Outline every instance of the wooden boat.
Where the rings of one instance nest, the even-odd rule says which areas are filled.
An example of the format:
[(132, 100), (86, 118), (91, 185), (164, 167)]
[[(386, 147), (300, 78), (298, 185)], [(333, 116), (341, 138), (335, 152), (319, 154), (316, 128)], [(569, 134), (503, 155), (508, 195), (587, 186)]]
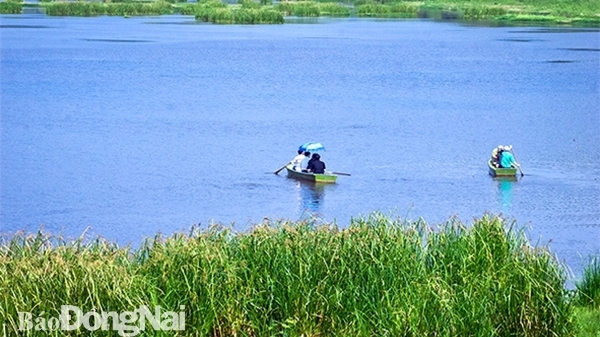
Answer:
[(489, 174), (493, 177), (512, 177), (516, 176), (517, 172), (517, 168), (512, 167), (510, 168), (498, 168), (493, 165), (491, 160), (488, 161), (489, 170)]
[(322, 174), (318, 174), (306, 172), (301, 172), (293, 170), (293, 166), (289, 163), (286, 167), (288, 176), (297, 179), (315, 182), (318, 183), (336, 183), (337, 175), (329, 173)]

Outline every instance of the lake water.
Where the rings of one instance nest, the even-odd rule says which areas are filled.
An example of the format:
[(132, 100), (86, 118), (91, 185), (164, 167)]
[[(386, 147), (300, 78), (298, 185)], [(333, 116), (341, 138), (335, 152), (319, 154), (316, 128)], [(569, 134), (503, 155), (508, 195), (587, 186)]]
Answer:
[[(516, 220), (518, 226), (527, 227), (531, 241), (548, 245), (578, 276), (586, 257), (600, 250), (600, 33), (597, 29), (525, 27), (475, 27), (457, 23), (410, 20), (319, 19), (310, 24), (297, 23), (273, 26), (245, 26), (198, 24), (190, 16), (58, 18), (36, 15), (0, 16), (1, 136), (1, 232), (45, 230), (74, 237), (84, 232), (135, 246), (145, 237), (188, 229), (194, 224), (224, 223), (242, 231), (265, 219), (315, 219), (345, 227), (351, 219), (376, 211), (411, 220), (422, 218), (435, 225), (455, 216), (468, 223), (488, 212)], [(294, 157), (299, 144), (309, 141), (322, 142), (326, 148), (321, 157), (329, 169), (353, 174), (339, 177), (336, 185), (314, 186), (272, 173)], [(488, 175), (486, 162), (493, 147), (512, 144), (526, 176), (515, 181), (496, 181)]]

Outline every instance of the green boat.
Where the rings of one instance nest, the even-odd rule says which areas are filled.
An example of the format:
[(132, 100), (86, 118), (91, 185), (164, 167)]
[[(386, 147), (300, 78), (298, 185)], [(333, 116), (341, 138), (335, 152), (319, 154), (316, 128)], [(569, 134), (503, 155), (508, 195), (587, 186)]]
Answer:
[(328, 173), (322, 174), (318, 174), (306, 172), (300, 172), (293, 170), (291, 163), (286, 166), (288, 177), (303, 180), (310, 181), (318, 183), (335, 183), (338, 175)]
[(493, 177), (512, 177), (516, 176), (517, 172), (517, 168), (512, 168), (514, 167), (508, 168), (498, 168), (493, 165), (491, 160), (488, 161), (489, 170), (489, 174)]

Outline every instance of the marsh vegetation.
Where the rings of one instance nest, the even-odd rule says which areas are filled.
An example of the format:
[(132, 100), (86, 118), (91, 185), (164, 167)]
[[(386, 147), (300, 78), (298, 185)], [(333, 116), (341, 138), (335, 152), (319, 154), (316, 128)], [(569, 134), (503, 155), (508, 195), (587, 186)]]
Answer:
[[(158, 0), (154, 1), (44, 1), (42, 3), (47, 15), (61, 16), (132, 15), (157, 15), (179, 13), (193, 15), (199, 20), (223, 24), (281, 24), (284, 16), (315, 17), (327, 16), (334, 17), (346, 17), (350, 16), (384, 18), (428, 18), (492, 22), (508, 24), (546, 24), (600, 27), (600, 2), (592, 0), (567, 1), (563, 0), (500, 0), (496, 1), (484, 0), (464, 1), (456, 0), (440, 1), (366, 0), (344, 1), (284, 1), (274, 2), (270, 0), (253, 1), (249, 0), (241, 0), (236, 4), (228, 4), (215, 0), (201, 0), (194, 3)], [(0, 1), (0, 13), (16, 14), (21, 12), (23, 4), (18, 0)]]
[(580, 281), (576, 283), (575, 302), (576, 306), (574, 315), (575, 319), (575, 328), (577, 336), (586, 337), (596, 337), (600, 335), (600, 255), (591, 257), (584, 272), (584, 274)]
[(83, 239), (69, 240), (39, 232), (35, 235), (19, 234), (4, 238), (0, 246), (0, 318), (11, 332), (18, 328), (18, 311), (31, 311), (51, 317), (57, 316), (61, 305), (75, 305), (85, 310), (124, 311), (144, 305), (176, 310), (185, 305), (186, 323), (185, 335), (198, 336), (248, 335), (253, 336), (351, 335), (355, 336), (486, 335), (569, 336), (577, 329), (586, 330), (586, 319), (572, 321), (575, 314), (598, 316), (598, 263), (593, 264), (575, 291), (565, 290), (566, 272), (547, 247), (530, 245), (522, 230), (498, 217), (486, 216), (469, 225), (454, 219), (435, 227), (422, 221), (408, 222), (379, 214), (373, 214), (367, 218), (354, 219), (347, 228), (342, 229), (333, 224), (317, 225), (307, 222), (262, 222), (246, 233), (238, 233), (219, 225), (166, 237), (158, 236), (134, 250), (99, 239), (90, 242)]

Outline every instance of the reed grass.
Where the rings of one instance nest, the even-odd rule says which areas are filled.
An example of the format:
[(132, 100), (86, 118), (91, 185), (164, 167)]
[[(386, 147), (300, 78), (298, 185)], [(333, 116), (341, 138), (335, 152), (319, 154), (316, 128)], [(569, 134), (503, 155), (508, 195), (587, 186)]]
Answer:
[[(578, 305), (585, 306), (594, 307), (600, 310), (600, 255), (591, 258), (584, 272), (582, 279), (576, 283), (577, 295), (576, 301)], [(600, 328), (600, 320), (599, 322), (599, 330)]]
[[(104, 2), (70, 1), (44, 2), (50, 0), (43, 0), (41, 6), (45, 7), (47, 15), (58, 16), (139, 15), (155, 15), (172, 14), (176, 8), (183, 14), (196, 16), (198, 20), (224, 24), (276, 24), (283, 23), (283, 16), (314, 17), (326, 16), (337, 17), (347, 17), (354, 15), (361, 17), (394, 18), (411, 18), (422, 17), (448, 19), (498, 21), (507, 24), (517, 24), (522, 23), (552, 25), (565, 25), (589, 27), (600, 27), (600, 1), (594, 0), (467, 0), (451, 0), (443, 1), (437, 0), (415, 1), (391, 0), (358, 0), (341, 3), (327, 0), (311, 1), (283, 1), (272, 5), (272, 0), (262, 0), (258, 2), (250, 0), (240, 0), (238, 4), (230, 5), (223, 3), (220, 7), (204, 6), (214, 0), (200, 0), (197, 5), (176, 2), (179, 0), (162, 0), (145, 2), (125, 0), (112, 0)], [(20, 13), (21, 9), (16, 4), (17, 2), (0, 2), (0, 13)], [(274, 11), (282, 12), (277, 15)]]
[(372, 3), (361, 5), (357, 7), (357, 12), (359, 17), (367, 17), (390, 18), (416, 18), (419, 10), (419, 6), (414, 3), (399, 3), (383, 4), (378, 4)]
[(177, 6), (175, 7), (179, 9), (179, 13), (183, 15), (195, 15), (197, 5), (195, 4), (184, 4), (186, 5)]
[(166, 1), (155, 1), (147, 3), (137, 2), (125, 2), (111, 3), (89, 2), (78, 1), (70, 2), (59, 1), (43, 4), (48, 16), (80, 16), (84, 17), (105, 15), (130, 16), (153, 15), (173, 14), (173, 5)]
[(327, 2), (301, 1), (288, 1), (277, 3), (274, 8), (279, 11), (285, 16), (312, 17), (328, 16), (331, 17), (346, 17), (350, 16), (350, 11), (349, 7), (339, 3)]
[(337, 3), (328, 2), (319, 3), (319, 8), (321, 12), (321, 16), (336, 17), (350, 17), (350, 8), (341, 4)]
[(279, 12), (275, 10), (266, 8), (254, 9), (236, 8), (234, 9), (226, 7), (196, 7), (193, 12), (197, 20), (219, 24), (282, 24), (284, 21), (283, 15)]
[(261, 3), (256, 2), (252, 0), (239, 0), (238, 3), (243, 9), (259, 9), (262, 7)]
[(580, 337), (600, 337), (600, 307), (596, 308), (595, 309), (587, 306), (577, 306), (574, 310), (573, 320), (574, 324), (574, 332), (575, 336)]
[[(10, 336), (18, 327), (18, 311), (25, 311), (57, 317), (60, 305), (77, 305), (83, 310), (126, 311), (142, 306), (161, 306), (166, 310), (179, 311), (180, 306), (185, 306), (186, 322), (185, 336), (343, 336), (513, 336), (565, 336), (571, 333), (572, 306), (564, 288), (565, 274), (561, 265), (545, 247), (531, 247), (523, 234), (501, 218), (486, 215), (469, 226), (455, 219), (433, 228), (423, 221), (407, 222), (379, 214), (373, 214), (368, 217), (354, 219), (346, 229), (340, 229), (334, 224), (318, 225), (308, 222), (263, 222), (244, 234), (217, 226), (149, 240), (135, 250), (98, 239), (87, 243), (80, 239), (69, 241), (40, 232), (35, 235), (18, 234), (12, 237), (4, 237), (0, 245), (0, 322), (6, 325)], [(32, 331), (31, 336), (46, 336)], [(110, 331), (102, 335), (113, 336)]]
[(21, 2), (11, 1), (2, 1), (4, 2), (0, 2), (0, 14), (21, 14), (23, 5)]
[[(394, 18), (410, 18), (423, 17), (439, 19), (480, 20), (499, 22), (507, 24), (521, 24), (566, 25), (588, 27), (600, 27), (600, 1), (594, 0), (437, 0), (414, 1), (394, 0), (360, 0), (337, 2), (328, 0), (308, 1), (281, 1), (273, 5), (271, 0), (240, 0), (238, 4), (233, 5), (221, 4), (228, 10), (202, 7), (213, 0), (199, 0), (197, 6), (174, 0), (157, 0), (143, 1), (121, 0), (108, 0), (104, 2), (88, 1), (61, 1), (41, 0), (40, 5), (46, 8), (46, 14), (53, 16), (144, 15), (154, 15), (173, 14), (175, 9), (186, 15), (194, 15), (203, 21), (226, 24), (276, 24), (283, 23), (283, 16), (316, 17), (324, 16), (339, 17), (348, 17), (354, 15), (361, 17)], [(9, 14), (21, 13), (22, 3), (18, 0), (0, 1), (0, 13)], [(282, 12), (277, 14), (272, 11)]]
[(241, 1), (239, 5), (235, 6), (229, 6), (217, 0), (207, 0), (199, 2), (197, 5), (187, 6), (182, 13), (193, 13), (197, 20), (219, 24), (282, 24), (284, 21), (283, 15), (278, 11), (274, 10), (271, 6), (262, 6), (251, 1)]
[(478, 0), (462, 1), (458, 0), (442, 1), (425, 1), (420, 9), (426, 11), (428, 7), (456, 13), (458, 18), (469, 20), (489, 20), (518, 23), (538, 23), (596, 27), (600, 25), (600, 1), (590, 0), (580, 0), (576, 1), (562, 0), (496, 0), (492, 1), (486, 0)]
[(311, 17), (317, 17), (321, 16), (321, 12), (319, 3), (312, 1), (299, 1), (295, 2), (289, 1), (287, 2), (281, 2), (276, 5), (275, 8), (286, 16)]
[(462, 11), (462, 17), (465, 19), (477, 20), (500, 17), (507, 14), (508, 12), (506, 8), (499, 6), (467, 6)]

